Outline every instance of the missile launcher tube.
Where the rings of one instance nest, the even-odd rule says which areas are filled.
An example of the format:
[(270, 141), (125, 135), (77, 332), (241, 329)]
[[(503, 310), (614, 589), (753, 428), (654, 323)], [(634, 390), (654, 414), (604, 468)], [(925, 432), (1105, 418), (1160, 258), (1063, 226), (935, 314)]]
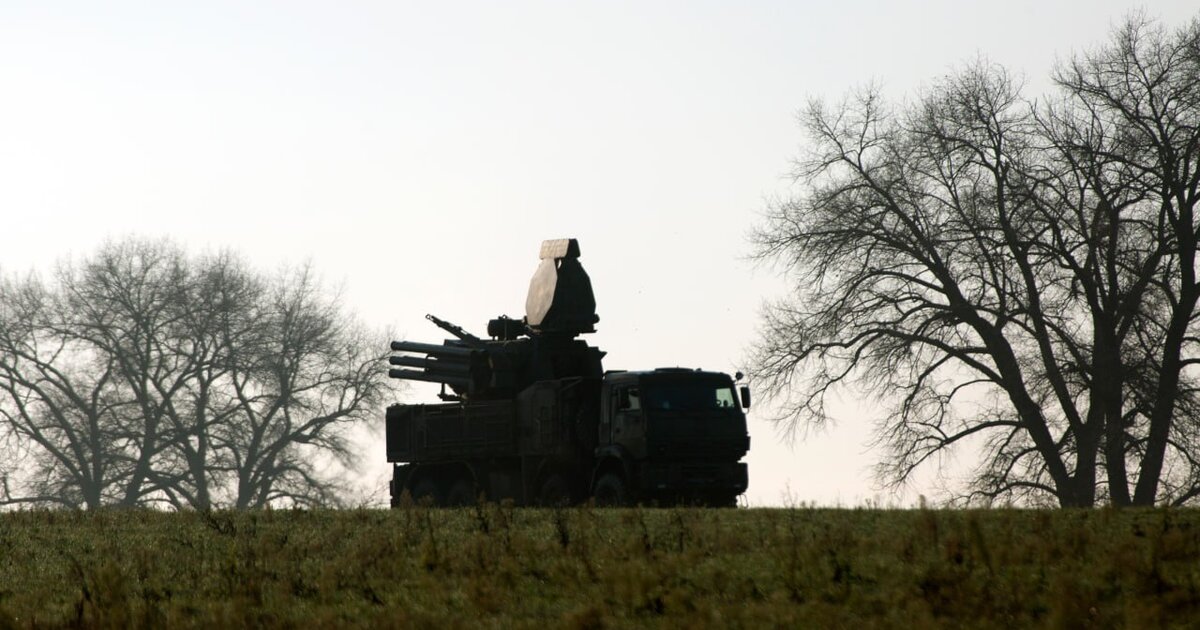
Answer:
[(437, 383), (443, 383), (455, 387), (465, 388), (470, 386), (472, 381), (469, 377), (463, 377), (433, 374), (412, 370), (394, 369), (390, 369), (388, 373), (389, 377), (405, 380), (410, 380)]
[(398, 352), (405, 352), (422, 353), (437, 357), (443, 356), (469, 358), (476, 350), (462, 347), (403, 341), (393, 341), (391, 344), (391, 350)]

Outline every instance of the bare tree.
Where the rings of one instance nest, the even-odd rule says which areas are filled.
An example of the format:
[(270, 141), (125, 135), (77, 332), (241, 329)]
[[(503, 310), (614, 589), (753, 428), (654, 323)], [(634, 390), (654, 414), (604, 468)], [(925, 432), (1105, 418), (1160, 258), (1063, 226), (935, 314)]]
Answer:
[(345, 486), (336, 473), (354, 466), (345, 431), (369, 416), (386, 384), (378, 365), (380, 343), (343, 311), (338, 295), (327, 293), (309, 268), (269, 278), (249, 270), (231, 254), (192, 258), (169, 242), (128, 239), (103, 246), (94, 256), (60, 265), (52, 286), (33, 278), (0, 284), (0, 431), (7, 461), (23, 464), (6, 467), (0, 502), (51, 504), (85, 507), (167, 504), (178, 508), (255, 507), (273, 503), (333, 504)]
[(263, 294), (263, 280), (247, 268), (239, 258), (228, 253), (197, 259), (195, 271), (182, 304), (180, 335), (176, 341), (177, 348), (193, 357), (193, 370), (180, 401), (169, 408), (168, 418), (176, 437), (163, 455), (167, 460), (158, 468), (171, 476), (164, 480), (164, 496), (174, 506), (207, 509), (224, 503), (220, 495), (230, 480), (233, 460), (228, 448), (215, 438), (229, 423), (237, 423), (239, 410), (227, 392), (232, 372), (230, 356), (241, 348), (256, 342), (260, 325), (258, 310)]
[[(832, 110), (815, 101), (804, 114), (814, 151), (798, 168), (803, 194), (773, 206), (754, 238), (761, 259), (781, 262), (797, 287), (795, 296), (766, 307), (762, 339), (751, 353), (752, 373), (783, 404), (780, 420), (793, 429), (805, 422), (826, 422), (825, 397), (832, 389), (852, 383), (891, 405), (877, 432), (888, 453), (878, 471), (885, 482), (902, 483), (919, 467), (966, 440), (981, 448), (981, 459), (963, 499), (989, 501), (1001, 498), (1085, 506), (1106, 498), (1118, 504), (1154, 502), (1159, 495), (1163, 451), (1170, 444), (1186, 464), (1191, 440), (1171, 427), (1183, 400), (1196, 298), (1193, 276), (1197, 164), (1195, 52), (1200, 31), (1196, 22), (1171, 35), (1136, 16), (1114, 34), (1114, 43), (1078, 58), (1058, 73), (1063, 98), (1041, 109), (1021, 97), (1020, 86), (1001, 68), (980, 61), (936, 83), (916, 104), (892, 111), (873, 88)], [(1130, 495), (1128, 466), (1136, 465), (1137, 491)], [(1173, 487), (1168, 495), (1181, 497), (1190, 491)]]
[[(1114, 32), (1110, 43), (1074, 60), (1056, 74), (1056, 81), (1083, 113), (1079, 116), (1096, 135), (1113, 139), (1107, 142), (1079, 143), (1071, 147), (1091, 163), (1106, 163), (1112, 175), (1090, 185), (1103, 203), (1113, 196), (1137, 199), (1134, 214), (1135, 224), (1153, 237), (1153, 253), (1131, 274), (1142, 309), (1137, 325), (1146, 342), (1132, 348), (1152, 371), (1152, 388), (1139, 413), (1144, 419), (1144, 431), (1125, 436), (1136, 454), (1137, 478), (1132, 501), (1146, 506), (1160, 497), (1160, 483), (1173, 437), (1185, 437), (1176, 425), (1181, 397), (1190, 388), (1187, 367), (1197, 362), (1195, 328), (1200, 288), (1196, 275), (1197, 245), (1200, 229), (1195, 213), (1200, 194), (1200, 19), (1173, 33), (1136, 15)], [(1110, 467), (1125, 469), (1125, 461), (1117, 461), (1115, 447)], [(1123, 469), (1114, 478), (1114, 486), (1123, 480)], [(1184, 459), (1196, 454), (1177, 450)], [(1123, 220), (1117, 228), (1131, 223)]]
[(341, 488), (335, 479), (321, 478), (314, 454), (320, 454), (350, 469), (354, 460), (346, 430), (376, 413), (382, 390), (379, 348), (385, 347), (381, 336), (373, 336), (343, 317), (336, 298), (325, 297), (309, 266), (281, 274), (268, 287), (255, 315), (258, 325), (252, 342), (229, 346), (229, 392), (235, 412), (219, 428), (216, 437), (220, 448), (227, 450), (236, 480), (233, 504), (240, 508), (257, 507), (281, 500), (302, 504), (334, 504)]
[(123, 413), (116, 414), (117, 424), (113, 442), (119, 445), (125, 476), (117, 505), (132, 507), (154, 499), (167, 481), (158, 459), (179, 436), (174, 422), (182, 411), (178, 408), (199, 363), (207, 358), (185, 344), (188, 336), (183, 316), (193, 272), (184, 252), (166, 242), (130, 240), (107, 244), (95, 255), (76, 264), (62, 263), (56, 277), (58, 290), (56, 317), (44, 323), (46, 334), (69, 341), (80, 347), (82, 356), (90, 355), (113, 365), (109, 391), (123, 402)]
[(35, 278), (23, 281), (4, 280), (0, 287), (0, 387), (6, 404), (0, 406), (6, 461), (24, 464), (23, 471), (10, 466), (4, 476), (0, 504), (32, 503), (95, 508), (113, 500), (127, 474), (117, 436), (124, 401), (112, 397), (110, 392), (116, 366), (109, 358), (88, 355), (80, 343), (47, 332), (48, 324), (56, 318), (54, 301)]

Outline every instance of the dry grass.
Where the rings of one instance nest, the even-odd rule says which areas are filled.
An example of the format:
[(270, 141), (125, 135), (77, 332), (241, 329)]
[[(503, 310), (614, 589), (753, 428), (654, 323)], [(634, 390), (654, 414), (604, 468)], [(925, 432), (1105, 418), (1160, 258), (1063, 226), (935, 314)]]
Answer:
[(457, 510), (264, 511), (239, 513), (75, 512), (0, 513), (0, 627), (78, 625), (95, 627), (196, 626), (569, 627), (1064, 627), (1188, 627), (1200, 620), (1200, 511), (981, 511), (597, 509), (533, 510), (489, 505)]

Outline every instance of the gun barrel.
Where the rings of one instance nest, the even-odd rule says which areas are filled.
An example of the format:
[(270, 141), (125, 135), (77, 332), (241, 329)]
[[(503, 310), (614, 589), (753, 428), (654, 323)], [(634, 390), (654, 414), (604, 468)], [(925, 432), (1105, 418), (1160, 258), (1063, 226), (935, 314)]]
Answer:
[(484, 342), (479, 338), (466, 331), (461, 327), (448, 321), (439, 318), (431, 314), (427, 314), (426, 319), (432, 322), (436, 325), (474, 348), (481, 349), (485, 348)]
[(469, 348), (404, 341), (393, 341), (391, 344), (391, 350), (398, 352), (405, 352), (422, 353), (437, 357), (460, 357), (465, 359), (470, 357), (475, 350)]

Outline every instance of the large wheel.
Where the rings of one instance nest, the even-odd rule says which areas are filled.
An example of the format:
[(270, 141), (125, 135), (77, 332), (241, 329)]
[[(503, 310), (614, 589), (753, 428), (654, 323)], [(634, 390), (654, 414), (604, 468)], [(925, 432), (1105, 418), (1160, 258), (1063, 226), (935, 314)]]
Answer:
[(628, 493), (624, 479), (618, 473), (609, 472), (601, 475), (596, 482), (593, 492), (596, 506), (605, 507), (616, 507), (628, 505)]
[(432, 506), (441, 505), (443, 502), (439, 487), (433, 479), (429, 477), (422, 477), (413, 483), (409, 491), (415, 505), (430, 505)]
[(565, 477), (558, 473), (550, 473), (543, 481), (539, 489), (538, 496), (538, 504), (543, 506), (558, 507), (569, 505), (572, 499), (570, 485)]
[(445, 505), (452, 507), (461, 507), (473, 505), (477, 499), (475, 484), (466, 478), (460, 478), (452, 484), (446, 496)]

